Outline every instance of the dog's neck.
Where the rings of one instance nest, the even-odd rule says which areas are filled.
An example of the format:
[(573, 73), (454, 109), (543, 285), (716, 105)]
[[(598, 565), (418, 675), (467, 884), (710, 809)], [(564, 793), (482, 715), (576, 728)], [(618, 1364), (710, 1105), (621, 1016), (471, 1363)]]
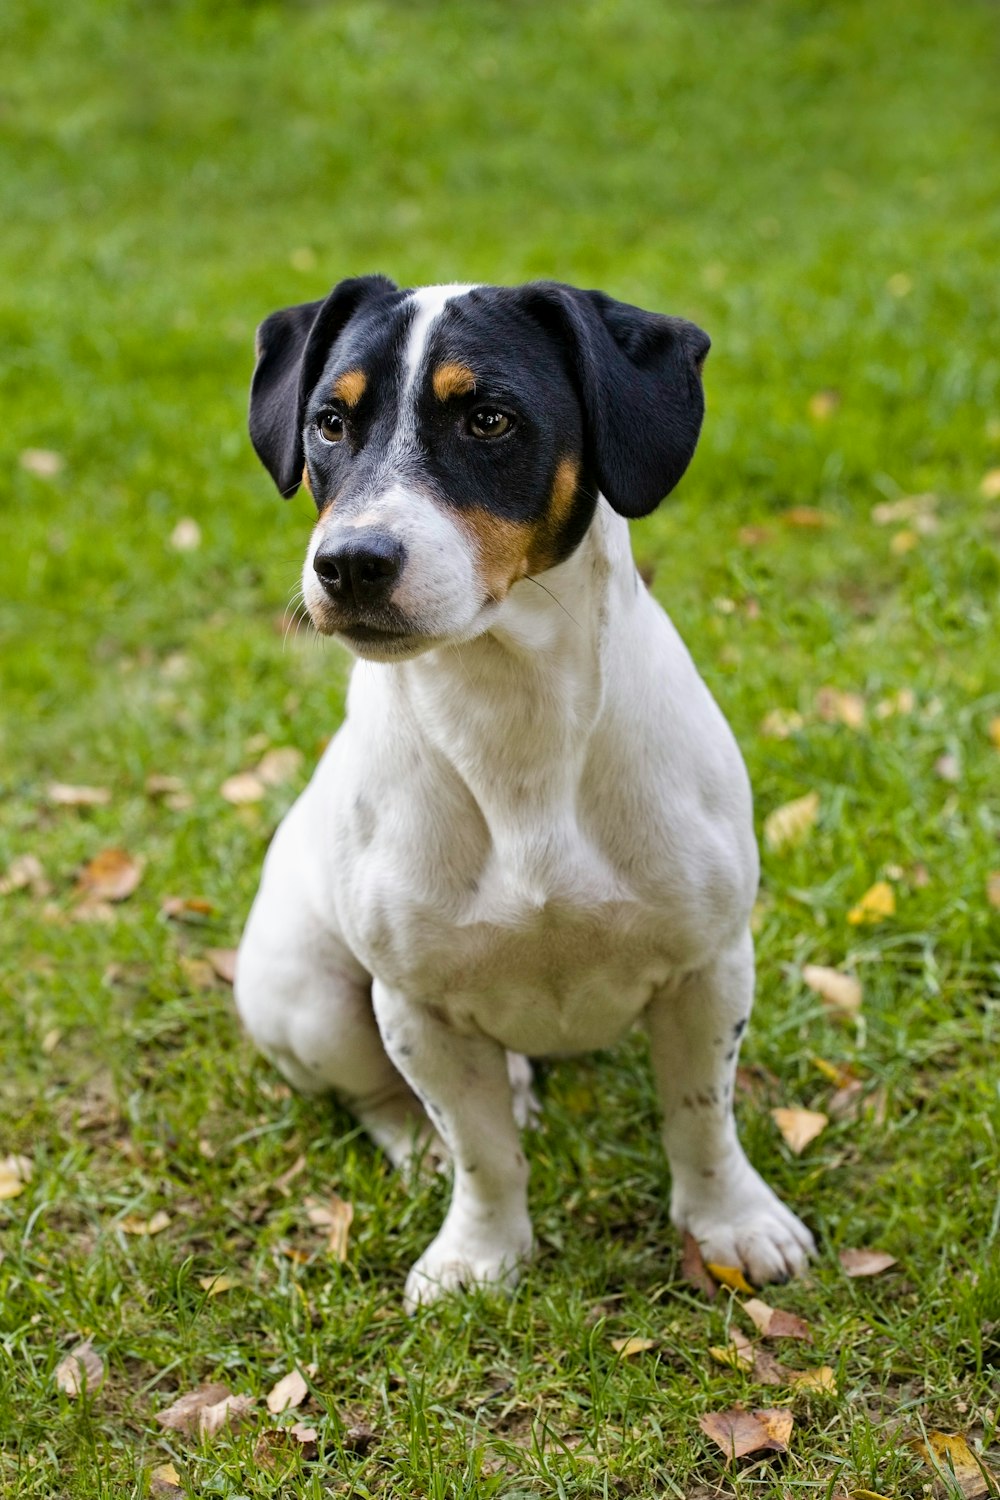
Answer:
[(389, 669), (416, 728), (455, 769), (484, 811), (499, 800), (508, 806), (512, 797), (527, 811), (535, 804), (550, 811), (561, 790), (570, 799), (586, 754), (587, 740), (602, 711), (608, 667), (609, 629), (635, 607), (637, 580), (626, 523), (601, 502), (584, 538), (572, 556), (537, 580), (523, 579), (512, 588), (489, 632), (471, 641), (431, 652)]

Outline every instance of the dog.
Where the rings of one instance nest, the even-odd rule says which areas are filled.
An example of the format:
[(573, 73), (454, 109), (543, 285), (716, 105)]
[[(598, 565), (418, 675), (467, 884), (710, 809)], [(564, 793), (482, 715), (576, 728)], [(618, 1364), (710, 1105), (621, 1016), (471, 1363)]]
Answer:
[(706, 1260), (742, 1269), (755, 1284), (800, 1273), (813, 1247), (811, 1235), (747, 1162), (732, 1117), (736, 1060), (755, 989), (750, 917), (759, 875), (748, 776), (732, 734), (669, 619), (641, 582), (631, 552), (627, 519), (650, 513), (686, 472), (701, 428), (707, 335), (691, 323), (553, 282), (511, 288), (456, 284), (404, 291), (380, 275), (341, 281), (325, 300), (274, 312), (260, 327), (250, 403), (251, 441), (284, 497), (306, 485), (319, 513), (303, 567), (303, 600), (316, 627), (356, 653), (344, 723), (273, 839), (238, 954), (235, 997), (246, 1031), (298, 1090), (335, 1092), (397, 1165), (437, 1139), (453, 1161), (453, 1193), (441, 1230), (407, 1275), (404, 1304), (411, 1311), (461, 1286), (512, 1288), (533, 1247), (519, 1122), (529, 1098), (527, 1059), (608, 1048), (639, 1020), (647, 1028), (671, 1176), (671, 1221), (694, 1236)]

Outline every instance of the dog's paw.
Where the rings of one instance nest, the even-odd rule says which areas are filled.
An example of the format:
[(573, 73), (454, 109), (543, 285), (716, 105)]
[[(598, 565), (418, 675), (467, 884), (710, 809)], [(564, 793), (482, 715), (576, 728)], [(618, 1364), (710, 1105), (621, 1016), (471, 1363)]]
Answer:
[(714, 1194), (699, 1201), (685, 1200), (675, 1191), (672, 1213), (673, 1222), (680, 1230), (688, 1230), (696, 1239), (706, 1262), (741, 1268), (751, 1283), (781, 1282), (803, 1273), (815, 1248), (812, 1234), (748, 1165), (728, 1196)]
[(411, 1315), (420, 1307), (429, 1305), (456, 1290), (476, 1287), (505, 1292), (511, 1292), (518, 1281), (523, 1263), (531, 1256), (532, 1239), (529, 1225), (501, 1243), (488, 1243), (480, 1236), (461, 1237), (451, 1232), (446, 1226), (408, 1273), (404, 1295), (404, 1308)]

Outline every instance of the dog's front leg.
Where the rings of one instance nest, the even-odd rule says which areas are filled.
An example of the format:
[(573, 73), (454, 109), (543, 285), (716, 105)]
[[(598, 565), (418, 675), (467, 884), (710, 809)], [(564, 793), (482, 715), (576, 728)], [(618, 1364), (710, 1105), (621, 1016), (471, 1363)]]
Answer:
[(521, 1264), (531, 1253), (532, 1236), (527, 1204), (527, 1166), (514, 1119), (506, 1053), (502, 1046), (483, 1036), (460, 1035), (431, 1007), (414, 1003), (376, 982), (373, 987), (374, 1009), (387, 1053), (420, 1099), (452, 1155), (454, 1166), (453, 1196), (441, 1231), (408, 1274), (404, 1301), (409, 1312), (457, 1287), (476, 1285), (511, 1289), (516, 1282)]
[(783, 1280), (802, 1271), (813, 1246), (812, 1235), (778, 1198), (749, 1163), (738, 1140), (733, 1112), (733, 1088), (739, 1044), (752, 1006), (754, 979), (752, 940), (747, 938), (706, 968), (690, 974), (655, 999), (646, 1011), (653, 1065), (663, 1112), (663, 1137), (672, 1175), (671, 1216), (677, 1228), (692, 1232), (708, 1262), (741, 1267), (753, 1282)]

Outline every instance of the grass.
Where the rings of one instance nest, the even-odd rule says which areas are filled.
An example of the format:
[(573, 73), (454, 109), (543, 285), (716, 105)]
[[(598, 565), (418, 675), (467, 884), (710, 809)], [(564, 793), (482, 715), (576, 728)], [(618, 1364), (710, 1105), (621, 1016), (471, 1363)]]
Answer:
[[(0, 1152), (30, 1155), (35, 1174), (23, 1194), (0, 1203), (0, 1492), (21, 1497), (145, 1496), (154, 1466), (174, 1460), (184, 1495), (526, 1496), (922, 1494), (935, 1477), (906, 1441), (925, 1427), (967, 1432), (997, 1464), (1000, 950), (986, 879), (999, 865), (997, 614), (1000, 510), (980, 483), (1000, 462), (995, 245), (1000, 235), (994, 5), (898, 0), (832, 7), (792, 0), (477, 4), (79, 4), (63, 9), (11, 0), (0, 17), (0, 120), (5, 156), (0, 320), (4, 545), (1, 557), (0, 871), (26, 852), (40, 859), (53, 890), (0, 896)], [(758, 935), (759, 997), (739, 1118), (754, 1161), (817, 1231), (821, 1252), (810, 1280), (766, 1295), (809, 1320), (816, 1343), (782, 1359), (835, 1368), (838, 1395), (759, 1386), (708, 1356), (744, 1318), (725, 1293), (709, 1304), (681, 1280), (642, 1042), (545, 1072), (545, 1124), (529, 1141), (539, 1260), (509, 1304), (472, 1295), (409, 1322), (400, 1311), (401, 1278), (440, 1220), (445, 1185), (405, 1186), (331, 1104), (292, 1098), (239, 1034), (228, 995), (197, 960), (237, 940), (269, 836), (338, 719), (348, 665), (337, 649), (280, 632), (310, 522), (307, 498), (279, 504), (243, 433), (254, 324), (276, 306), (321, 295), (339, 276), (380, 268), (404, 281), (557, 277), (695, 318), (712, 333), (706, 434), (677, 498), (634, 531), (637, 552), (739, 735), (756, 788), (759, 817), (815, 789), (819, 823), (799, 848), (766, 852)], [(321, 1458), (271, 1472), (253, 1458), (264, 1418), (204, 1446), (169, 1436), (153, 1420), (175, 1395), (211, 1378), (259, 1398), (294, 1364), (317, 1366), (307, 1417), (321, 1433)], [(791, 1453), (727, 1462), (698, 1430), (698, 1415), (739, 1402), (793, 1409)], [(109, 845), (144, 859), (142, 883), (109, 924), (74, 921), (74, 870)], [(826, 1109), (833, 1089), (812, 1058), (856, 1070), (864, 1103), (795, 1158), (773, 1128), (773, 1104)], [(303, 752), (301, 775), (241, 809), (219, 796), (222, 780), (284, 744)], [(860, 1018), (838, 1020), (800, 980), (805, 961), (850, 967), (865, 984)], [(103, 1389), (75, 1402), (55, 1389), (55, 1365), (87, 1333), (108, 1366)], [(328, 1257), (304, 1201), (335, 1192), (356, 1207), (347, 1263)], [(851, 927), (845, 914), (878, 878), (894, 885), (897, 914), (875, 927)], [(936, 530), (872, 521), (874, 505), (932, 492)], [(872, 1280), (847, 1281), (837, 1251), (872, 1244), (900, 1264)], [(111, 802), (95, 809), (53, 808), (45, 789), (54, 780), (107, 787)], [(820, 712), (824, 686), (864, 698), (860, 729)], [(175, 810), (143, 790), (149, 773), (182, 777), (190, 803)], [(168, 895), (211, 901), (200, 924), (163, 918)], [(153, 1238), (125, 1234), (122, 1223), (164, 1209), (171, 1222)], [(60, 473), (41, 478), (19, 462), (32, 447), (61, 455)], [(182, 517), (197, 519), (202, 545), (180, 552), (169, 541)], [(761, 731), (773, 709), (802, 718), (784, 739)], [(612, 1338), (652, 1338), (647, 1352), (620, 1359)], [(789, 524), (803, 505), (821, 513), (822, 528)], [(237, 1285), (210, 1297), (200, 1281), (219, 1273)]]

